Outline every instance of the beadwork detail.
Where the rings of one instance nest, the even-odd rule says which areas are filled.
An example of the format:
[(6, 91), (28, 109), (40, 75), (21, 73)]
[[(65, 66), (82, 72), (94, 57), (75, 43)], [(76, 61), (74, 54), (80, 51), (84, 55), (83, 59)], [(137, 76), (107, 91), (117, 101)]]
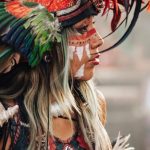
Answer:
[(87, 144), (86, 144), (82, 135), (80, 132), (76, 132), (72, 137), (66, 140), (62, 140), (58, 138), (54, 137), (54, 139), (50, 138), (50, 140), (49, 141), (51, 150), (57, 150), (55, 149), (60, 150), (89, 150), (89, 148)]

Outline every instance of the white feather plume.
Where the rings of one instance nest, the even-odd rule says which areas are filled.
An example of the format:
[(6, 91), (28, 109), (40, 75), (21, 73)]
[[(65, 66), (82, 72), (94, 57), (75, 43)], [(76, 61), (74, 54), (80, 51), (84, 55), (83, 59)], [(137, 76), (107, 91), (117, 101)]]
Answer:
[(8, 121), (8, 119), (13, 117), (18, 111), (19, 106), (17, 105), (16, 105), (12, 107), (10, 107), (6, 110), (0, 101), (0, 126), (2, 127), (4, 123)]
[(116, 142), (113, 148), (113, 150), (135, 150), (135, 148), (133, 147), (129, 147), (129, 143), (127, 143), (130, 137), (130, 134), (124, 137), (123, 138), (120, 134), (120, 132), (119, 132)]

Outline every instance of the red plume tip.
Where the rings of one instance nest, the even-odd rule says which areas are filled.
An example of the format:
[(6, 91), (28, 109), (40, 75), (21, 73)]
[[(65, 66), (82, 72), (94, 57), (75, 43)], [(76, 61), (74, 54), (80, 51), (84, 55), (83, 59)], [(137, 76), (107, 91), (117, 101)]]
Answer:
[(148, 3), (147, 10), (150, 14), (150, 0)]

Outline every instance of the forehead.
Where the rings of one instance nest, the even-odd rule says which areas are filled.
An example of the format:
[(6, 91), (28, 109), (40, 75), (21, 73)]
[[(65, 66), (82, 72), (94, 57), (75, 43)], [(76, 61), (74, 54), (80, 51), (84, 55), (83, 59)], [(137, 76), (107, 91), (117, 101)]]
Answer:
[(88, 25), (89, 24), (93, 22), (94, 17), (92, 16), (89, 17), (84, 19), (73, 25), (73, 28), (77, 28)]

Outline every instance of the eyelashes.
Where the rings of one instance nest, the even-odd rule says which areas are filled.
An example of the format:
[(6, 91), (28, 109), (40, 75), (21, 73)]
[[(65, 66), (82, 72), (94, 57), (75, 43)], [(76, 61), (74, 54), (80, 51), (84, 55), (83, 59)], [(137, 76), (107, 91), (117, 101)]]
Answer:
[(81, 34), (83, 34), (87, 32), (88, 31), (87, 28), (89, 26), (84, 26), (80, 28), (76, 28), (76, 31)]
[[(88, 26), (90, 25), (85, 25), (87, 26), (84, 26), (80, 28), (76, 28), (76, 30), (78, 33), (83, 34), (87, 32), (88, 32)], [(93, 21), (92, 24), (93, 26), (95, 23), (95, 21)]]

